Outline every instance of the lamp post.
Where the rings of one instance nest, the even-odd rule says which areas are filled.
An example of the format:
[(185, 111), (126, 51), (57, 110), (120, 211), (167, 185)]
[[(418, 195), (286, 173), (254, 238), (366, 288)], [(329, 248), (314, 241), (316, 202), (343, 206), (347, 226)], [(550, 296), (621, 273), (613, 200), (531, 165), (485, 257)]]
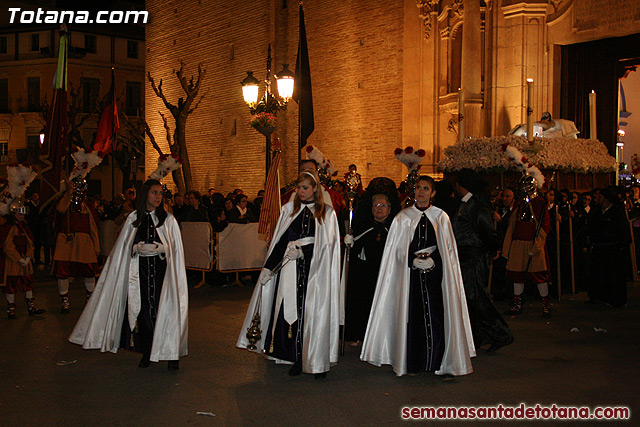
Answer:
[[(263, 96), (258, 102), (259, 88), (259, 82), (253, 75), (253, 71), (247, 71), (247, 75), (241, 83), (242, 87), (244, 100), (248, 105), (252, 115), (263, 113), (271, 114), (275, 116), (279, 110), (285, 110), (288, 102), (292, 98), (294, 83), (294, 73), (288, 69), (288, 64), (283, 64), (283, 69), (275, 75), (278, 95), (274, 95), (271, 91), (271, 46), (270, 43), (268, 47), (267, 64), (267, 70), (265, 82), (266, 88)], [(266, 173), (268, 174), (271, 162), (271, 133), (275, 130), (275, 126), (253, 126), (266, 137)]]
[(624, 164), (623, 151), (624, 147), (624, 143), (621, 139), (626, 135), (625, 130), (619, 129), (617, 133), (618, 139), (617, 137), (616, 150), (616, 164), (617, 162), (616, 169), (616, 184), (619, 184), (619, 179), (620, 167), (623, 162)]

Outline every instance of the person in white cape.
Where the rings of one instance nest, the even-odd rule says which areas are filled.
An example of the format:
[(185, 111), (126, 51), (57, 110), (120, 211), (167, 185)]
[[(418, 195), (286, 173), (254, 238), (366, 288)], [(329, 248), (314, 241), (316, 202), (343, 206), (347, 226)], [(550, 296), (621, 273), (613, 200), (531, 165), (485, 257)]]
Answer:
[(239, 348), (248, 348), (250, 344), (247, 333), (257, 308), (261, 314), (261, 336), (257, 342), (255, 351), (279, 363), (292, 364), (288, 374), (295, 376), (304, 373), (315, 374), (316, 378), (324, 378), (332, 365), (338, 362), (339, 302), (340, 280), (339, 273), (340, 263), (339, 234), (336, 216), (332, 208), (323, 201), (322, 188), (314, 171), (305, 171), (298, 176), (295, 196), (283, 206), (266, 259), (251, 300), (237, 343)]
[(143, 354), (138, 366), (145, 369), (151, 362), (168, 361), (168, 370), (179, 370), (179, 357), (187, 356), (188, 322), (188, 292), (182, 240), (178, 224), (173, 215), (164, 210), (162, 185), (158, 180), (150, 179), (143, 184), (136, 211), (129, 215), (104, 267), (95, 289), (68, 340), (87, 349), (98, 349), (115, 353), (120, 348), (132, 349)]
[(421, 176), (416, 185), (414, 205), (403, 210), (395, 218), (390, 229), (383, 255), (371, 312), (360, 358), (376, 366), (391, 365), (396, 375), (417, 374), (423, 371), (432, 371), (446, 379), (473, 372), (470, 358), (476, 355), (463, 286), (454, 235), (449, 218), (441, 209), (431, 205), (431, 199), (435, 194), (435, 182), (431, 177)]

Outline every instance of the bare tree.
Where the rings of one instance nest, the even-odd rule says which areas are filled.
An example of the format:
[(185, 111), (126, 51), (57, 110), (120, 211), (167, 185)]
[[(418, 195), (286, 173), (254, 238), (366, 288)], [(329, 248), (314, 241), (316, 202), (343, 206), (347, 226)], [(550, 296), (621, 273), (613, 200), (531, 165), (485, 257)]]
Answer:
[[(117, 163), (128, 181), (129, 173), (133, 174), (130, 180), (135, 180), (135, 166), (139, 165), (138, 159), (144, 159), (145, 149), (145, 135), (151, 142), (152, 146), (159, 155), (163, 155), (162, 151), (150, 129), (148, 124), (145, 119), (144, 110), (141, 109), (136, 117), (130, 117), (125, 115), (121, 115), (126, 123), (124, 131), (120, 133), (118, 140), (118, 149), (114, 154)], [(123, 179), (123, 191), (125, 182)], [(121, 119), (120, 123), (124, 123)]]
[(166, 107), (174, 118), (175, 128), (172, 135), (167, 118), (161, 111), (159, 113), (163, 121), (170, 152), (175, 153), (183, 159), (182, 168), (173, 172), (173, 178), (177, 185), (179, 192), (184, 193), (188, 189), (192, 189), (192, 174), (186, 142), (186, 122), (189, 115), (197, 108), (204, 97), (203, 95), (194, 103), (198, 95), (201, 85), (206, 73), (202, 63), (198, 63), (198, 74), (195, 84), (193, 76), (189, 80), (183, 75), (184, 62), (180, 61), (180, 68), (175, 74), (187, 98), (179, 97), (177, 106), (170, 103), (164, 94), (162, 88), (162, 78), (157, 86), (154, 80), (150, 73), (148, 73), (148, 79), (155, 93), (163, 102)]

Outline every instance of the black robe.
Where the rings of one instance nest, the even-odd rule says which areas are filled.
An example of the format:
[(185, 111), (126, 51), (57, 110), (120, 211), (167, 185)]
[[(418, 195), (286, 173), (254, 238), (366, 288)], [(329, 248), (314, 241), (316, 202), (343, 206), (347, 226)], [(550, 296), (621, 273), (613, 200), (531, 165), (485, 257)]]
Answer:
[(350, 341), (363, 340), (365, 334), (375, 290), (380, 265), (389, 229), (393, 219), (390, 215), (384, 222), (378, 222), (373, 219), (365, 225), (354, 229), (354, 236), (358, 237), (350, 251), (349, 272), (347, 287), (345, 318), (345, 340)]
[[(166, 258), (158, 256), (148, 257), (139, 256), (139, 275), (141, 306), (134, 331), (130, 330), (129, 323), (125, 320), (122, 327), (121, 342), (121, 347), (139, 352), (146, 356), (150, 356), (159, 303), (167, 265)], [(147, 213), (137, 230), (132, 244), (136, 245), (140, 242), (151, 243), (162, 243), (159, 237), (149, 212)], [(128, 305), (123, 319), (128, 319)]]
[(413, 262), (416, 257), (415, 252), (424, 249), (437, 245), (436, 234), (432, 224), (423, 213), (413, 238), (409, 246), (410, 289), (409, 294), (407, 336), (407, 373), (414, 374), (423, 371), (433, 372), (440, 369), (445, 348), (444, 329), (444, 307), (442, 291), (442, 277), (443, 273), (441, 257), (437, 249), (431, 256), (435, 264), (434, 268), (428, 272), (413, 268)]
[[(305, 258), (296, 260), (296, 294), (297, 320), (289, 326), (284, 318), (284, 305), (280, 307), (280, 313), (274, 313), (276, 305), (274, 302), (264, 342), (264, 350), (266, 355), (291, 362), (302, 361), (304, 309), (304, 302), (306, 298), (307, 286), (314, 245), (309, 244), (301, 247)], [(272, 270), (282, 261), (289, 242), (298, 240), (307, 237), (315, 237), (315, 221), (312, 211), (302, 205), (302, 211), (294, 220), (275, 246), (263, 267)], [(274, 290), (274, 299), (277, 295), (280, 277), (278, 274), (278, 282)], [(276, 323), (274, 332), (273, 325), (274, 320)]]
[(502, 345), (512, 340), (512, 335), (508, 326), (488, 296), (486, 289), (488, 285), (488, 275), (490, 259), (496, 252), (498, 246), (497, 235), (493, 225), (490, 209), (477, 196), (472, 196), (466, 203), (462, 202), (452, 223), (457, 245), (468, 310), (476, 348), (486, 344), (493, 344)]
[(603, 213), (595, 214), (589, 226), (589, 236), (591, 245), (589, 295), (591, 299), (605, 302), (617, 307), (625, 305), (627, 301), (626, 266), (626, 252), (628, 252), (631, 241), (630, 231), (624, 210), (621, 206), (614, 204)]

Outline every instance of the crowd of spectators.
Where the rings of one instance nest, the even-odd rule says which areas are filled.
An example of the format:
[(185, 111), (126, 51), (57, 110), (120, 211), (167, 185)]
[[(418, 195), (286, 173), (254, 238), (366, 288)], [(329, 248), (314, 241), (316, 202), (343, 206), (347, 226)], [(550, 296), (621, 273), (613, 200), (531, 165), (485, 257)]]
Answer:
[[(640, 186), (636, 184), (628, 188), (620, 187), (597, 188), (587, 191), (573, 191), (566, 189), (548, 189), (544, 193), (552, 229), (547, 238), (547, 247), (551, 283), (557, 286), (560, 279), (563, 293), (572, 292), (572, 282), (577, 291), (589, 289), (594, 239), (617, 239), (626, 243), (625, 230), (631, 230), (628, 241), (633, 233), (633, 251), (623, 250), (621, 263), (626, 279), (633, 279), (632, 260), (636, 270), (640, 264)], [(210, 222), (214, 232), (222, 232), (229, 223), (258, 223), (265, 190), (260, 190), (252, 202), (242, 189), (236, 189), (225, 196), (210, 187), (204, 195), (194, 189), (184, 194), (166, 192), (165, 203), (179, 222)], [(50, 266), (52, 259), (53, 234), (50, 217), (39, 212), (40, 202), (38, 192), (32, 192), (25, 204), (31, 208), (26, 218), (34, 236), (35, 253), (34, 266), (40, 270)], [(132, 187), (108, 201), (101, 195), (90, 196), (87, 201), (95, 210), (100, 221), (113, 220), (117, 230), (123, 225), (127, 217), (134, 209), (137, 191)], [(518, 189), (504, 187), (484, 196), (492, 208), (494, 223), (499, 239), (504, 239), (509, 218), (520, 198)], [(494, 260), (491, 289), (494, 300), (510, 299), (512, 287), (504, 277), (505, 260), (499, 257)], [(458, 201), (451, 185), (446, 181), (438, 181), (436, 185), (436, 196), (433, 202), (439, 206), (451, 217), (456, 214)], [(344, 236), (349, 213), (349, 196), (343, 182), (335, 181), (331, 187), (332, 191), (339, 195), (339, 206), (334, 207), (340, 221), (341, 234)], [(618, 233), (612, 236), (602, 232), (603, 200), (611, 199), (624, 215), (607, 221), (624, 222), (611, 233)], [(399, 199), (403, 200), (407, 195), (406, 185), (403, 181), (397, 189)], [(560, 274), (558, 277), (558, 258), (560, 262)]]

